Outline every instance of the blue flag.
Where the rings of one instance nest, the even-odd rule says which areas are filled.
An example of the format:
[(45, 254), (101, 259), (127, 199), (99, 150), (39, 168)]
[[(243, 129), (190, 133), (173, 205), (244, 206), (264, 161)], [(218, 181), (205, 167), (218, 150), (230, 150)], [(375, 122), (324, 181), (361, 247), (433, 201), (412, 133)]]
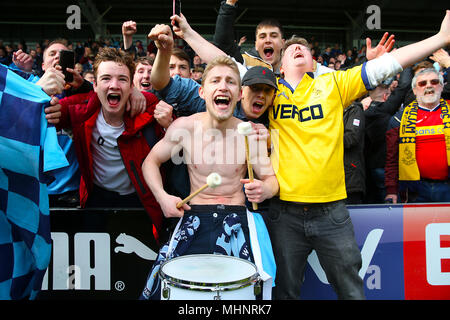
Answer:
[(55, 127), (48, 124), (45, 118), (44, 110), (51, 98), (38, 86), (26, 80), (0, 63), (0, 299), (34, 299), (40, 290), (44, 276), (50, 260), (51, 252), (51, 246), (49, 206), (47, 183), (51, 182), (51, 171), (68, 165), (67, 159), (58, 144)]

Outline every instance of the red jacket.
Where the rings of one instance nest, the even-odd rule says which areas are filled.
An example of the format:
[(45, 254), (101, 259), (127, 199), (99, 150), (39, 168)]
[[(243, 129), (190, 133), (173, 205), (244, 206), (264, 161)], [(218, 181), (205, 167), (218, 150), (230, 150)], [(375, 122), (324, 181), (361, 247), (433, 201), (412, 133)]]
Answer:
[[(124, 165), (134, 187), (145, 209), (149, 215), (154, 226), (154, 231), (155, 239), (158, 240), (158, 235), (162, 224), (163, 214), (159, 205), (144, 179), (142, 169), (142, 164), (149, 152), (150, 148), (145, 137), (142, 133), (142, 129), (149, 124), (154, 122), (154, 126), (155, 134), (158, 140), (163, 137), (164, 131), (160, 125), (154, 120), (153, 113), (158, 100), (156, 96), (150, 93), (142, 92), (147, 100), (147, 111), (132, 118), (125, 111), (124, 118), (125, 130), (117, 140), (119, 149)], [(60, 100), (61, 108), (61, 115), (60, 122), (56, 127), (65, 128), (71, 128), (73, 133), (73, 140), (80, 168), (81, 175), (80, 190), (80, 206), (84, 208), (89, 195), (93, 187), (93, 161), (91, 149), (91, 141), (93, 128), (95, 125), (97, 117), (101, 108), (101, 104), (96, 93), (92, 91), (86, 94), (80, 94), (71, 96)]]

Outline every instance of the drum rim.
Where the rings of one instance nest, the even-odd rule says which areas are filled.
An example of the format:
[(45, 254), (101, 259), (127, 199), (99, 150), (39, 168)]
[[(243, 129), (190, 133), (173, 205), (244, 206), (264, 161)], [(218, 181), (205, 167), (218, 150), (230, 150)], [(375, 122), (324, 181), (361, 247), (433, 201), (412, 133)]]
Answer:
[[(249, 261), (235, 257), (231, 256), (212, 254), (197, 254), (191, 255), (181, 256), (165, 261), (161, 266), (158, 272), (160, 278), (165, 281), (170, 285), (174, 287), (182, 289), (186, 289), (194, 291), (214, 292), (221, 291), (231, 291), (245, 288), (257, 282), (260, 277), (256, 265)], [(246, 278), (238, 280), (226, 282), (217, 283), (205, 282), (198, 282), (186, 280), (178, 279), (168, 275), (163, 272), (163, 266), (168, 263), (176, 260), (188, 257), (189, 256), (204, 256), (218, 257), (218, 256), (241, 261), (245, 262), (252, 265), (255, 270), (254, 274)]]

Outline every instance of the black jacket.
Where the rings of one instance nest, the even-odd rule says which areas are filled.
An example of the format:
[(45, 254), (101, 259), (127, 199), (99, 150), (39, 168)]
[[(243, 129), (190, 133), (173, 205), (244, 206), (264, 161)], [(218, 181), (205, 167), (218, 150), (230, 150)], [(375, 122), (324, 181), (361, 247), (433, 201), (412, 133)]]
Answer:
[(238, 45), (235, 41), (234, 28), (234, 22), (236, 17), (237, 9), (237, 5), (235, 6), (230, 5), (226, 4), (226, 1), (222, 1), (216, 21), (215, 33), (213, 39), (213, 43), (219, 48), (227, 54), (235, 58), (237, 62), (243, 63), (244, 61), (240, 51), (240, 47)]
[(399, 84), (386, 101), (384, 102), (373, 101), (365, 112), (366, 125), (365, 132), (365, 148), (366, 166), (368, 169), (379, 168), (384, 168), (386, 156), (386, 138), (385, 136), (390, 118), (399, 110), (411, 86), (412, 72), (412, 68), (407, 68), (400, 74)]
[[(234, 26), (237, 10), (237, 5), (234, 6), (226, 4), (226, 1), (222, 1), (216, 21), (215, 32), (212, 43), (240, 63), (245, 64), (249, 67), (260, 65), (272, 69), (272, 65), (262, 59), (255, 48), (253, 48), (241, 54), (241, 49), (235, 41), (235, 33)], [(280, 70), (273, 70), (278, 75)]]
[(365, 124), (364, 111), (361, 103), (355, 102), (344, 110), (343, 118), (344, 122), (344, 157), (345, 181), (347, 193), (360, 192), (365, 193), (365, 174), (364, 151), (364, 136)]

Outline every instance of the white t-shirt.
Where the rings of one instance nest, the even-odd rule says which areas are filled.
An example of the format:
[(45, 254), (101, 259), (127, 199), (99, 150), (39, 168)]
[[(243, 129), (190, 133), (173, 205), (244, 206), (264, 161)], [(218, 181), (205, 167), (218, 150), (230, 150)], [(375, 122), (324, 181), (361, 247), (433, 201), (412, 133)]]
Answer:
[(104, 118), (102, 110), (101, 110), (96, 120), (96, 124), (93, 129), (91, 145), (93, 160), (94, 183), (102, 188), (112, 191), (117, 192), (121, 195), (125, 195), (135, 192), (135, 188), (132, 184), (124, 165), (118, 148), (117, 139), (123, 132), (125, 127), (123, 123), (118, 128), (107, 124)]

